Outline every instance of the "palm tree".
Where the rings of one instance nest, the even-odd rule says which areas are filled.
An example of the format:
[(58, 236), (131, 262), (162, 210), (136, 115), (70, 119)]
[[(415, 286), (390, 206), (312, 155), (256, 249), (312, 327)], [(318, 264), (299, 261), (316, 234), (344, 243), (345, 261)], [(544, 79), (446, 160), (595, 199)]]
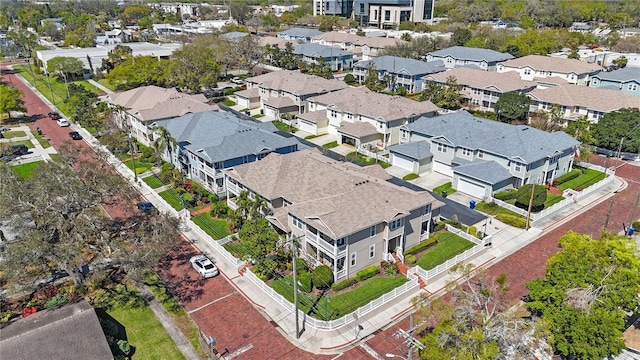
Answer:
[(249, 214), (252, 208), (253, 203), (249, 197), (249, 193), (246, 191), (242, 191), (236, 199), (236, 203), (238, 207), (237, 210), (241, 215), (245, 219)]
[(267, 200), (260, 196), (261, 195), (256, 195), (256, 196), (253, 203), (251, 207), (251, 216), (258, 215), (258, 214), (267, 215), (267, 211), (269, 210)]
[(153, 127), (154, 135), (157, 131), (159, 133), (153, 144), (154, 149), (156, 152), (156, 161), (159, 165), (162, 159), (162, 154), (166, 151), (168, 152), (169, 162), (172, 162), (172, 154), (174, 149), (177, 145), (176, 141), (169, 132), (166, 127), (158, 126)]

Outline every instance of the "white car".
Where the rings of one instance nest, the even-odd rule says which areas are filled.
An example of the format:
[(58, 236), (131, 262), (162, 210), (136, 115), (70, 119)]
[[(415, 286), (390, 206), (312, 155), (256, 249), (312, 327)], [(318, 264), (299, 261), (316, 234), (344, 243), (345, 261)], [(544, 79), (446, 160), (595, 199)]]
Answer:
[(190, 262), (192, 266), (202, 277), (207, 278), (213, 277), (219, 274), (218, 268), (214, 265), (212, 261), (208, 259), (205, 255), (197, 255), (190, 258)]
[(56, 120), (58, 125), (61, 127), (66, 127), (70, 126), (70, 122), (66, 119), (65, 118), (61, 118)]

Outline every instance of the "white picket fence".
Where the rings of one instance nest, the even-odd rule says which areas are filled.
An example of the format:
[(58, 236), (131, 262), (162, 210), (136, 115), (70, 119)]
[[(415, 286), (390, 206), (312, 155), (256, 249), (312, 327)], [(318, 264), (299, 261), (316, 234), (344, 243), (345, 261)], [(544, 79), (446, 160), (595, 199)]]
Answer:
[(370, 151), (364, 148), (357, 148), (356, 152), (377, 160), (382, 162), (389, 163), (390, 161), (389, 157), (386, 157), (385, 154), (389, 154), (387, 150), (383, 151), (375, 152)]
[(449, 232), (453, 233), (467, 240), (476, 244), (477, 245), (481, 244), (484, 246), (485, 243), (491, 243), (491, 236), (487, 236), (483, 239), (480, 239), (464, 231), (454, 227), (449, 224), (445, 224), (445, 229)]
[[(353, 312), (345, 315), (338, 319), (328, 321), (316, 319), (306, 315), (303, 311), (299, 310), (299, 317), (304, 320), (305, 324), (315, 329), (330, 330), (334, 330), (349, 324), (362, 316), (380, 308), (400, 296), (414, 289), (419, 286), (418, 279), (414, 276), (410, 276), (408, 281), (402, 285), (376, 299), (357, 309)], [(281, 295), (271, 288), (248, 269), (245, 273), (245, 276), (278, 303), (291, 312), (295, 312), (295, 306)]]

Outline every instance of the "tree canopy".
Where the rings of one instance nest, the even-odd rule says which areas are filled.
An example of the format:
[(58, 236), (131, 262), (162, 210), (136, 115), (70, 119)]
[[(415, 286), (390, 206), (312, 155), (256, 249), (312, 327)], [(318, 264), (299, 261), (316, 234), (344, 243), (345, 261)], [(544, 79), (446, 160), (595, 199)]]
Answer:
[(461, 107), (463, 98), (460, 92), (460, 88), (455, 77), (449, 76), (446, 81), (445, 85), (430, 81), (420, 95), (420, 101), (428, 100), (430, 101), (440, 108), (451, 110), (456, 110)]
[(57, 73), (65, 76), (81, 75), (83, 71), (83, 63), (76, 58), (72, 57), (62, 57), (58, 56), (51, 59), (47, 62), (47, 71), (50, 73)]
[(630, 313), (638, 310), (637, 300), (640, 289), (640, 260), (636, 243), (623, 236), (603, 233), (600, 240), (593, 240), (590, 236), (569, 232), (560, 239), (559, 244), (562, 250), (548, 259), (545, 277), (528, 283), (530, 301), (526, 304), (534, 316), (540, 316), (550, 324), (554, 349), (568, 359), (600, 360), (619, 353), (625, 346), (622, 336), (624, 329), (625, 312)]
[(327, 63), (323, 57), (319, 57), (317, 61), (307, 64), (306, 68), (306, 72), (310, 74), (328, 79), (333, 79), (333, 73), (329, 63)]
[(6, 114), (10, 116), (10, 111), (18, 111), (22, 112), (26, 111), (24, 105), (23, 96), (22, 92), (18, 89), (12, 86), (8, 86), (0, 83), (0, 114)]
[(640, 152), (640, 110), (637, 108), (627, 108), (605, 114), (596, 124), (591, 125), (592, 130), (591, 133), (595, 145), (601, 147), (613, 150), (617, 150), (620, 146), (621, 139), (622, 141), (621, 151), (637, 153)]
[(179, 86), (199, 93), (203, 88), (214, 88), (217, 84), (220, 73), (220, 67), (215, 60), (216, 53), (215, 50), (202, 44), (188, 44), (173, 53), (171, 57), (170, 73), (169, 77), (171, 82)]
[(502, 93), (495, 104), (494, 109), (498, 120), (511, 123), (523, 121), (526, 119), (529, 112), (530, 99), (526, 95), (514, 93)]
[(152, 85), (163, 86), (167, 85), (168, 81), (170, 62), (164, 59), (157, 59), (151, 56), (135, 56), (125, 60), (109, 72), (106, 76), (116, 87), (119, 90), (125, 90), (145, 85)]

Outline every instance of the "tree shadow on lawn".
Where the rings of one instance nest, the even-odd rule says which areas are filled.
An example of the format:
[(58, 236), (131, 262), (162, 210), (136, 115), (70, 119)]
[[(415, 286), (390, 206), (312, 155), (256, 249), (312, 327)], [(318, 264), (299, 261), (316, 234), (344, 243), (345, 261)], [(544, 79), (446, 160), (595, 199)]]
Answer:
[[(124, 326), (117, 320), (110, 315), (105, 308), (96, 308), (95, 310), (102, 328), (105, 336), (110, 336), (114, 339), (110, 342), (108, 337), (106, 337), (113, 355), (125, 355), (119, 348), (117, 344), (118, 340), (124, 340), (128, 342), (128, 339), (125, 326)], [(135, 354), (136, 350), (135, 346), (130, 345), (130, 351), (127, 355), (131, 358)]]

